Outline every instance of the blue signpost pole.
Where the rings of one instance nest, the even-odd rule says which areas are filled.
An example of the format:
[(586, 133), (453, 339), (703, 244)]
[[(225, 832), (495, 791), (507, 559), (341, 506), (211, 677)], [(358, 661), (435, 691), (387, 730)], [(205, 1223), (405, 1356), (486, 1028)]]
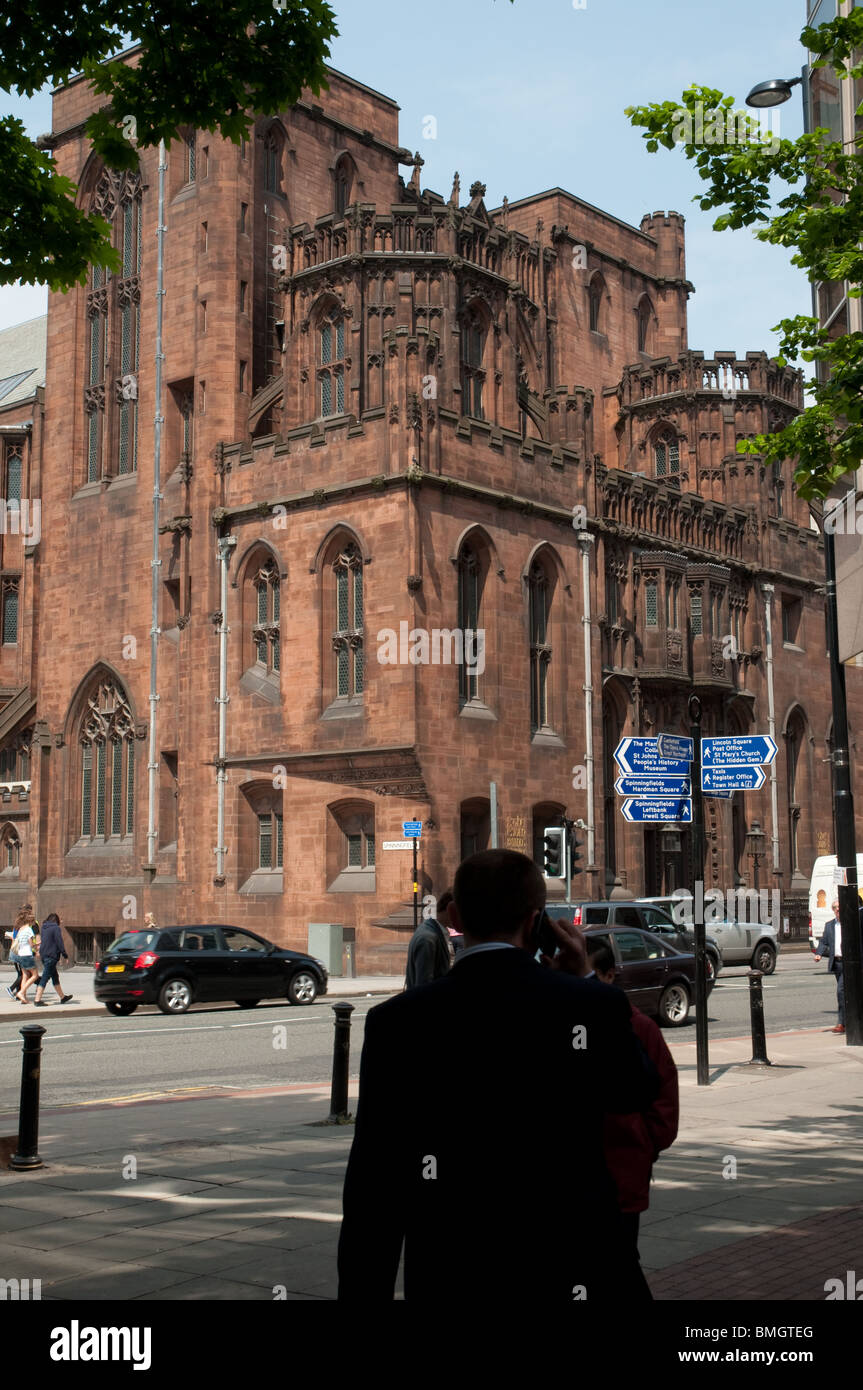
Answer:
[[(701, 701), (695, 694), (689, 698), (688, 710), (691, 721), (690, 733), (693, 740), (692, 791), (692, 836), (693, 902), (703, 901), (704, 851), (703, 804), (701, 767)], [(695, 945), (695, 983), (697, 1082), (699, 1086), (709, 1084), (709, 1065), (707, 1011), (706, 950), (705, 927), (702, 912), (696, 914), (694, 923)], [(698, 883), (702, 887), (702, 894), (699, 898)]]

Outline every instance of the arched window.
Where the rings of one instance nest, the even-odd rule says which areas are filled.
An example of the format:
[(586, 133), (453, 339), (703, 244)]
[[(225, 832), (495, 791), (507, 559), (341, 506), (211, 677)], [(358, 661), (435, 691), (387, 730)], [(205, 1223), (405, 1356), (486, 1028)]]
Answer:
[(352, 162), (349, 156), (343, 154), (336, 163), (334, 176), (335, 186), (334, 204), (336, 213), (340, 216), (344, 214), (351, 201), (351, 197), (354, 171)]
[(282, 195), (282, 158), (284, 143), (280, 131), (274, 126), (269, 129), (264, 139), (264, 186), (266, 191), (278, 195)]
[(142, 238), (141, 215), (141, 180), (139, 174), (104, 172), (97, 185), (90, 209), (114, 224), (114, 244), (122, 259), (118, 277), (95, 266), (91, 268), (86, 310), (88, 323), (85, 404), (87, 423), (87, 481), (93, 481), (137, 470), (137, 416), (139, 391), (140, 279)]
[(197, 158), (196, 131), (190, 131), (183, 138), (184, 172), (184, 184), (190, 185), (195, 183), (197, 174)]
[(344, 414), (345, 341), (344, 318), (340, 310), (334, 309), (321, 322), (319, 330), (320, 358), (319, 378), (320, 386), (320, 413), (322, 417)]
[(132, 835), (134, 818), (134, 728), (130, 706), (122, 688), (109, 678), (102, 678), (87, 699), (79, 736), (81, 751), (81, 837), (92, 840)]
[(461, 345), (461, 376), (462, 410), (465, 415), (478, 419), (484, 419), (483, 406), (483, 388), (486, 375), (482, 368), (487, 328), (485, 317), (478, 308), (468, 310), (462, 322)]
[(679, 475), (680, 469), (679, 439), (670, 431), (666, 431), (655, 440), (654, 447), (655, 477), (660, 478)]
[(254, 651), (254, 660), (268, 672), (277, 675), (280, 671), (280, 582), (278, 570), (274, 561), (268, 558), (253, 575), (252, 582), (255, 593), (255, 622), (251, 632)]
[(477, 653), (476, 636), (480, 629), (481, 603), (483, 580), (483, 568), (480, 555), (476, 547), (468, 541), (462, 545), (458, 558), (458, 626), (462, 634), (464, 661), (459, 665), (460, 703), (464, 705), (479, 698), (479, 661), (468, 662), (469, 633), (473, 635), (473, 654)]
[(2, 582), (2, 645), (15, 645), (18, 641), (19, 609), (19, 588), (20, 578), (16, 576), (5, 576)]
[(20, 502), (22, 493), (23, 459), (21, 444), (15, 442), (7, 445), (5, 472), (5, 485), (4, 496), (6, 502)]
[(21, 843), (17, 832), (14, 826), (10, 826), (5, 831), (0, 849), (0, 872), (7, 875), (17, 875), (20, 867), (20, 859)]
[(332, 638), (336, 664), (336, 696), (340, 699), (348, 699), (361, 695), (364, 688), (364, 658), (363, 635), (364, 623), (362, 558), (355, 544), (349, 543), (336, 557), (332, 565), (335, 576), (335, 625)]
[(528, 580), (529, 604), (531, 729), (536, 732), (548, 729), (551, 723), (549, 708), (549, 679), (552, 651), (549, 641), (549, 615), (552, 587), (547, 570), (541, 561), (536, 561), (531, 568)]
[(638, 351), (646, 353), (649, 349), (650, 326), (652, 314), (651, 306), (649, 300), (644, 297), (639, 304), (637, 312), (637, 339)]

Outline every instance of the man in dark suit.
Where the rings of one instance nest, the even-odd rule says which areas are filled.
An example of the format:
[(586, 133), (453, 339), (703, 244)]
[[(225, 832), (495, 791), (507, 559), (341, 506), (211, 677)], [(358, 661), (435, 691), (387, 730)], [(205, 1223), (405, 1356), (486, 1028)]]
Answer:
[(837, 991), (838, 1023), (829, 1031), (843, 1035), (845, 1031), (845, 1006), (841, 930), (841, 924), (839, 918), (839, 903), (837, 898), (831, 904), (834, 916), (825, 923), (823, 934), (816, 946), (814, 959), (819, 962), (823, 956), (827, 956), (828, 969), (836, 978)]
[[(438, 979), (449, 972), (454, 956), (454, 950), (446, 927), (434, 916), (421, 920), (409, 943), (406, 964), (405, 989), (411, 989)], [(442, 915), (448, 904), (446, 893), (437, 907), (438, 913)]]
[(584, 939), (575, 927), (554, 922), (560, 952), (542, 965), (535, 960), (537, 924), (545, 903), (545, 882), (533, 861), (515, 852), (495, 850), (472, 856), (457, 871), (449, 920), (464, 933), (465, 947), (444, 979), (396, 996), (371, 1010), (366, 1018), (356, 1129), (344, 1186), (344, 1216), (339, 1247), (339, 1299), (347, 1302), (392, 1301), (403, 1242), (405, 1300), (436, 1300), (456, 1279), (468, 1306), (479, 1301), (512, 1308), (514, 1296), (547, 1302), (649, 1299), (649, 1290), (623, 1238), (614, 1185), (605, 1167), (602, 1142), (602, 1113), (646, 1109), (658, 1090), (658, 1078), (631, 1031), (629, 1003), (618, 989), (579, 979), (585, 968)]

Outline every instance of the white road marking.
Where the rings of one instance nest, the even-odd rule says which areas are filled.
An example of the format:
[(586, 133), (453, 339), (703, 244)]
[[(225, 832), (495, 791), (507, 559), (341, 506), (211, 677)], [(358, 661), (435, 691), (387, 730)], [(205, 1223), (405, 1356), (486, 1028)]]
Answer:
[[(178, 1031), (226, 1031), (230, 1029), (253, 1027), (267, 1027), (279, 1024), (309, 1025), (318, 1022), (332, 1026), (332, 1019), (323, 1016), (319, 1018), (293, 1015), (283, 1018), (268, 1018), (242, 1024), (195, 1025), (177, 1025), (168, 1033), (164, 1033), (160, 1036), (171, 1036)], [(103, 1031), (79, 1032), (65, 1034), (47, 1033), (42, 1043), (61, 1040), (93, 1038), (103, 1038), (107, 1035)], [(148, 1035), (157, 1033), (158, 1021), (154, 1019), (154, 1026), (140, 1029), (123, 1029), (122, 1036)], [(0, 1046), (20, 1046), (20, 1039), (0, 1040)], [(366, 1017), (363, 1012), (359, 1017)]]

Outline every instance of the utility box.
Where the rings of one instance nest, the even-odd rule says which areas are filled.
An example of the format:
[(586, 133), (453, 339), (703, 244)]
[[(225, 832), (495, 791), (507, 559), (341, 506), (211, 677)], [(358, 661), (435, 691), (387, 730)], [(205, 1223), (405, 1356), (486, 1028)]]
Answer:
[(344, 928), (339, 924), (309, 923), (308, 932), (308, 953), (314, 957), (322, 960), (329, 974), (333, 976), (341, 976), (343, 972), (343, 952)]
[(344, 928), (343, 938), (344, 944), (344, 968), (343, 973), (346, 978), (356, 979), (356, 927)]

